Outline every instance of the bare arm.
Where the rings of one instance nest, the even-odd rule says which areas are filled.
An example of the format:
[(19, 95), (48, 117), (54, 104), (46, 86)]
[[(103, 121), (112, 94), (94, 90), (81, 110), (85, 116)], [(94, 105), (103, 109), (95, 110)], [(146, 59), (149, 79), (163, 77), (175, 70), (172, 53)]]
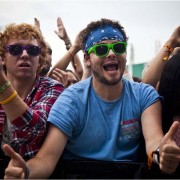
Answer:
[(146, 145), (146, 149), (147, 155), (151, 152), (155, 150), (159, 147), (159, 144), (163, 136), (161, 117), (161, 112), (162, 110), (160, 101), (157, 101), (146, 109), (143, 113), (141, 118), (143, 133), (145, 139)]
[(161, 122), (161, 105), (159, 100), (158, 102), (157, 102), (153, 104), (144, 111), (142, 115), (142, 127), (145, 140), (146, 144), (146, 149), (147, 155), (151, 154), (151, 152), (155, 151), (159, 146), (160, 150), (160, 160), (159, 164), (160, 170), (161, 170), (166, 173), (171, 173), (175, 172), (179, 164), (180, 160), (180, 149), (176, 144), (173, 139), (173, 137), (179, 126), (178, 122), (173, 123), (173, 124), (168, 132), (165, 136), (163, 134)]
[[(36, 179), (43, 178), (47, 178), (50, 176), (54, 169), (64, 149), (68, 139), (66, 135), (53, 125), (50, 125), (48, 133), (44, 143), (37, 155), (33, 158), (27, 162), (29, 169), (30, 175), (29, 173), (29, 178)], [(25, 178), (26, 170), (26, 164), (24, 160), (7, 145), (3, 145), (5, 146), (3, 148), (7, 155), (11, 157), (11, 160), (5, 172), (5, 179), (14, 178), (18, 179), (23, 178)]]
[(157, 55), (149, 63), (148, 67), (143, 73), (142, 82), (147, 83), (153, 86), (154, 87), (156, 87), (157, 84), (160, 79), (166, 60), (168, 60), (169, 57), (172, 52), (173, 49), (177, 47), (180, 47), (180, 26), (176, 28), (170, 37), (163, 46)]

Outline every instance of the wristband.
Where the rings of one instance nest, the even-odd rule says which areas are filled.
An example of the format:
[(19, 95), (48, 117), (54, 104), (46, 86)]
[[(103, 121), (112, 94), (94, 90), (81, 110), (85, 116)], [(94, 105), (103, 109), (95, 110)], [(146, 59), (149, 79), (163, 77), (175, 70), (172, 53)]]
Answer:
[(12, 95), (3, 101), (0, 101), (0, 104), (3, 105), (8, 104), (10, 102), (17, 96), (17, 92), (15, 90)]
[(159, 147), (154, 151), (152, 152), (153, 162), (156, 162), (154, 163), (159, 164), (160, 161), (159, 158), (160, 155), (159, 154), (160, 148)]
[(11, 84), (9, 80), (8, 82), (4, 84), (4, 85), (0, 87), (0, 93), (1, 93), (10, 86), (10, 85)]
[(151, 152), (148, 156), (148, 168), (151, 169), (152, 165), (153, 162), (157, 164), (159, 164), (159, 154), (160, 148), (158, 147), (155, 151)]

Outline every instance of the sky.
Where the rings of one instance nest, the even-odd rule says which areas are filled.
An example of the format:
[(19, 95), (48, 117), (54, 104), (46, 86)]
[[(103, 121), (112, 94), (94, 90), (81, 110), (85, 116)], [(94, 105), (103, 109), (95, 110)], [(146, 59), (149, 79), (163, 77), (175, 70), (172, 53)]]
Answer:
[[(76, 36), (81, 29), (85, 28), (88, 23), (104, 18), (118, 20), (124, 28), (129, 38), (128, 42), (127, 59), (127, 65), (130, 61), (131, 55), (130, 47), (133, 46), (134, 52), (134, 64), (150, 61), (155, 55), (158, 49), (163, 45), (173, 32), (176, 27), (180, 25), (180, 1), (155, 1), (111, 0), (25, 0), (21, 1), (17, 0), (0, 0), (0, 28), (10, 23), (22, 23), (22, 22), (34, 24), (34, 18), (40, 19), (41, 30), (47, 42), (51, 45), (53, 52), (53, 59), (52, 63), (54, 64), (63, 56), (66, 51), (64, 43), (54, 32), (57, 28), (57, 18), (61, 17), (67, 32), (72, 42), (74, 42)], [(83, 59), (83, 53), (79, 52), (80, 59)]]

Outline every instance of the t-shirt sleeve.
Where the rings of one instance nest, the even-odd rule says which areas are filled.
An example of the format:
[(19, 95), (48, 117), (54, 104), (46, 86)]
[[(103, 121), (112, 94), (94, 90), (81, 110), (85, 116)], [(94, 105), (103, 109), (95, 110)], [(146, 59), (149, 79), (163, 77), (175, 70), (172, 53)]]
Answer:
[(69, 137), (71, 137), (73, 132), (74, 127), (79, 125), (77, 119), (78, 121), (78, 101), (76, 95), (71, 95), (74, 93), (70, 90), (66, 89), (58, 98), (52, 107), (49, 114), (48, 121), (49, 122), (58, 128), (62, 131)]

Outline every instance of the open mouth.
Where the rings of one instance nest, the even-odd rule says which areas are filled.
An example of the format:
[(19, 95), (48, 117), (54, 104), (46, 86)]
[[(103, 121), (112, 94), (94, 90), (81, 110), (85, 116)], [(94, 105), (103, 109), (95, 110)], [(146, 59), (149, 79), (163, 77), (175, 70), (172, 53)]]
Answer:
[(30, 67), (30, 65), (26, 63), (22, 63), (18, 66), (21, 67)]
[(113, 71), (118, 70), (118, 64), (107, 64), (103, 66), (104, 70), (107, 71)]

